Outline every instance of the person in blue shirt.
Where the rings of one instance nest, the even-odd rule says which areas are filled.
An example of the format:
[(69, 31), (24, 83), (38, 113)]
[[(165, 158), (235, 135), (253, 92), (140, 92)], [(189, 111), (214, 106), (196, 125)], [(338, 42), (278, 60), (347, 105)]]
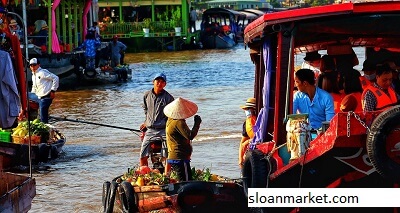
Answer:
[(101, 43), (99, 40), (96, 40), (95, 35), (94, 33), (89, 33), (85, 35), (87, 36), (86, 37), (85, 41), (77, 48), (81, 48), (85, 49), (86, 67), (88, 69), (95, 69), (95, 61), (97, 48), (100, 47)]
[(309, 69), (299, 69), (295, 74), (295, 79), (294, 77), (295, 85), (298, 90), (294, 95), (293, 100), (293, 114), (302, 113), (300, 114), (309, 113), (309, 121), (312, 129), (316, 130), (322, 128), (322, 122), (326, 121), (330, 121), (335, 114), (334, 109), (334, 105), (332, 96), (327, 92), (315, 86), (315, 76), (313, 71)]
[(127, 48), (127, 46), (118, 40), (118, 36), (114, 34), (113, 39), (109, 44), (109, 45), (111, 49), (111, 67), (115, 67), (120, 65), (121, 60), (121, 56)]

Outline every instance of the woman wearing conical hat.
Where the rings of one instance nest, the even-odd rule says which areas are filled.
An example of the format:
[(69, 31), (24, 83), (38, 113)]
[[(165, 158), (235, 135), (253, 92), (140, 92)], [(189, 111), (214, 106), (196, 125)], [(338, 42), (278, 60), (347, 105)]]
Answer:
[[(192, 180), (191, 170), (190, 165), (190, 160), (192, 152), (192, 148), (191, 141), (197, 134), (202, 120), (200, 116), (196, 115), (198, 108), (196, 104), (190, 101), (183, 98), (178, 98), (169, 104), (164, 108), (164, 113), (168, 118), (166, 125), (166, 135), (168, 150), (167, 169), (167, 173), (171, 170), (176, 172), (178, 177), (180, 181), (185, 181)], [(186, 119), (194, 115), (194, 125), (192, 129), (188, 127), (185, 119)]]

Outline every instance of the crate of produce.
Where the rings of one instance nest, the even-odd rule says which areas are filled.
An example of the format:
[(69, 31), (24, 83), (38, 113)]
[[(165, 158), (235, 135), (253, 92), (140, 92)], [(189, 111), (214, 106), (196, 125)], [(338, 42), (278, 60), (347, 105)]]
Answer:
[(0, 142), (11, 142), (11, 132), (0, 132)]
[[(20, 144), (29, 144), (29, 137), (27, 136), (12, 136), (13, 142), (13, 143)], [(35, 145), (36, 144), (40, 144), (41, 142), (41, 136), (36, 135), (32, 135), (31, 138), (31, 144)]]
[(25, 137), (23, 136), (12, 136), (12, 142), (18, 144), (25, 144)]

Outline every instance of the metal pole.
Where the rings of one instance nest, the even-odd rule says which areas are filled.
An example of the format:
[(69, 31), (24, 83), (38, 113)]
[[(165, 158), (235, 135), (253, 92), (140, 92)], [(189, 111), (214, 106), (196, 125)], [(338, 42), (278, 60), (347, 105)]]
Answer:
[[(24, 64), (25, 66), (25, 72), (26, 82), (28, 77), (27, 70), (27, 66), (29, 58), (28, 51), (28, 43), (27, 24), (27, 20), (26, 5), (26, 1), (24, 0), (22, 0), (22, 6), (24, 31), (24, 35), (25, 39), (24, 38), (25, 44), (24, 43), (25, 49), (25, 58), (26, 60)], [(31, 179), (32, 177), (32, 169), (31, 150), (31, 141), (30, 139), (29, 146), (29, 158), (30, 174)], [(28, 122), (30, 124), (29, 117), (29, 109), (30, 111), (29, 103), (29, 99), (28, 84), (26, 83), (27, 102), (28, 116)], [(30, 129), (30, 128), (29, 124), (28, 124), (28, 128)]]
[[(8, 12), (8, 14), (15, 15), (22, 22), (24, 35), (24, 50), (25, 53), (24, 68), (26, 82), (28, 77), (27, 72), (27, 66), (29, 59), (28, 52), (27, 23), (26, 7), (26, 3), (25, 0), (22, 0), (22, 10), (23, 14), (22, 18), (19, 14), (12, 12)], [(32, 179), (32, 170), (31, 151), (32, 147), (31, 146), (31, 142), (29, 139), (28, 154), (29, 158), (30, 176)], [(27, 102), (28, 114), (29, 115), (29, 99), (28, 84), (26, 83)], [(29, 136), (30, 138), (30, 129), (29, 116), (28, 117), (28, 122)]]

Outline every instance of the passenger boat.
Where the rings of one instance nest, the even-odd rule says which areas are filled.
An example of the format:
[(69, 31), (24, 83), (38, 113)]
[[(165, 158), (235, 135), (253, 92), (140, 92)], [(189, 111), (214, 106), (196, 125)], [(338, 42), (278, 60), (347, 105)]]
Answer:
[(256, 15), (252, 13), (246, 12), (246, 13), (223, 8), (212, 8), (204, 11), (202, 17), (201, 29), (200, 34), (200, 39), (204, 48), (211, 49), (217, 49), (232, 48), (238, 43), (236, 35), (240, 35), (244, 28), (244, 22), (246, 23), (254, 19)]
[[(365, 55), (369, 60), (380, 61), (392, 61), (399, 65), (400, 44), (398, 40), (400, 33), (400, 1), (372, 1), (364, 2), (353, 2), (308, 8), (296, 9), (266, 14), (253, 22), (245, 29), (244, 42), (250, 49), (250, 56), (255, 66), (255, 96), (258, 100), (257, 107), (258, 114), (256, 138), (247, 153), (242, 171), (245, 191), (249, 188), (312, 188), (336, 187), (359, 188), (396, 188), (400, 181), (399, 141), (400, 135), (400, 105), (380, 111), (366, 112), (339, 112), (322, 128), (322, 133), (312, 138), (307, 148), (300, 153), (300, 157), (289, 160), (287, 133), (285, 120), (291, 116), (294, 85), (294, 60), (297, 54), (321, 50), (326, 50), (328, 55), (332, 54), (338, 60), (342, 55), (352, 60), (352, 54), (347, 51), (353, 47), (365, 47)], [(308, 208), (267, 208), (262, 211), (275, 212), (308, 212)], [(311, 208), (315, 212), (334, 212), (348, 210), (354, 213), (358, 209), (321, 209)], [(380, 208), (377, 212), (398, 212), (393, 208)], [(348, 70), (353, 69), (353, 64), (349, 63)], [(369, 207), (368, 212), (375, 211)]]
[(31, 204), (33, 199), (36, 195), (36, 182), (34, 178), (29, 177), (8, 172), (4, 172), (0, 171), (0, 212), (19, 212), (24, 213), (28, 212), (31, 208)]
[[(70, 76), (72, 74), (79, 74), (79, 62), (84, 56), (81, 51), (74, 51), (75, 47), (79, 46), (86, 34), (88, 24), (94, 21), (89, 19), (94, 16), (88, 15), (91, 7), (91, 0), (81, 1), (77, 2), (69, 0), (63, 0), (53, 4), (48, 3), (44, 4), (38, 1), (30, 1), (23, 4), (17, 2), (4, 3), (6, 8), (11, 8), (7, 16), (16, 20), (21, 25), (21, 35), (28, 35), (21, 37), (21, 49), (27, 49), (25, 54), (27, 59), (38, 58), (42, 68), (47, 69), (61, 78)], [(37, 32), (45, 25), (48, 30), (48, 35), (38, 35)], [(29, 11), (29, 19), (23, 18), (23, 14)], [(43, 45), (34, 42), (38, 39), (43, 40)], [(31, 78), (31, 74), (28, 67), (28, 82)]]

